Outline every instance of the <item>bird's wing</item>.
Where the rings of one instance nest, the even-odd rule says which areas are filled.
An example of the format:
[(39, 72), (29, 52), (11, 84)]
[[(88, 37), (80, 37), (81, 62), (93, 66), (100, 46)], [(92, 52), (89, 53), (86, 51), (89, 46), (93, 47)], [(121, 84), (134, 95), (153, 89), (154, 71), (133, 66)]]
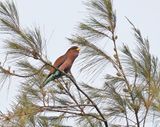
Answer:
[(63, 71), (67, 73), (70, 71), (72, 64), (72, 62), (70, 60), (66, 59), (65, 61), (59, 68), (60, 71)]
[(54, 63), (53, 65), (54, 67), (52, 67), (51, 67), (49, 75), (47, 76), (43, 83), (43, 87), (45, 85), (52, 80), (56, 78), (54, 77), (56, 77), (59, 75), (59, 71), (55, 71), (57, 70), (54, 68), (55, 67), (58, 68), (65, 62), (66, 58), (66, 57), (67, 56), (63, 55), (59, 57), (58, 57)]
[(59, 70), (62, 71), (66, 72), (66, 73), (70, 72), (70, 70), (75, 59), (77, 58), (78, 54), (77, 52), (72, 52), (74, 51), (66, 53), (66, 58), (63, 64), (59, 66)]
[[(66, 58), (66, 57), (67, 56), (63, 55), (58, 58), (56, 60), (53, 65), (54, 67), (58, 68), (65, 62)], [(50, 70), (50, 74), (54, 73), (56, 69), (52, 67)]]

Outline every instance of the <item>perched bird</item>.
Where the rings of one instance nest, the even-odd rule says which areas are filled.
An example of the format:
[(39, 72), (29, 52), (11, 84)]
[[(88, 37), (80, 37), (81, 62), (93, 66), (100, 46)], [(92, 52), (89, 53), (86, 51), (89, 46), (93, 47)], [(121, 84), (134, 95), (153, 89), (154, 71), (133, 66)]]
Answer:
[[(71, 46), (73, 47), (69, 48), (65, 54), (57, 58), (53, 65), (55, 68), (52, 67), (49, 74), (46, 79), (43, 83), (43, 87), (51, 81), (53, 81), (53, 80), (58, 78), (62, 76), (62, 73), (59, 71), (64, 71), (66, 73), (70, 72), (70, 70), (74, 61), (77, 57), (79, 53), (80, 48), (76, 46)], [(59, 69), (56, 69), (57, 68)]]

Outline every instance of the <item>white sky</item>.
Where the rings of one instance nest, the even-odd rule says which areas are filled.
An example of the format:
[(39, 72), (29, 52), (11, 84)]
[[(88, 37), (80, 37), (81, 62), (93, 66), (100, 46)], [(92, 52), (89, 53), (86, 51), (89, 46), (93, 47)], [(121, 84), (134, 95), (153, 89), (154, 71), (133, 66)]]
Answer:
[[(15, 0), (17, 7), (19, 11), (20, 19), (21, 24), (25, 27), (32, 27), (36, 25), (40, 26), (45, 37), (48, 41), (47, 47), (48, 49), (48, 56), (51, 61), (55, 60), (57, 56), (64, 53), (69, 46), (70, 46), (66, 38), (71, 36), (75, 31), (75, 29), (79, 22), (85, 19), (86, 14), (85, 7), (82, 2), (82, 0)], [(119, 43), (126, 43), (134, 46), (135, 39), (134, 41), (132, 34), (131, 27), (127, 21), (126, 22), (125, 16), (129, 18), (142, 32), (142, 34), (150, 40), (150, 44), (152, 53), (160, 57), (160, 51), (158, 47), (159, 36), (160, 32), (160, 0), (124, 0), (122, 1), (118, 0), (114, 0), (114, 8), (116, 9), (118, 25), (117, 23), (117, 32), (119, 39)], [(11, 104), (11, 100), (14, 100), (15, 91), (16, 87), (12, 85), (7, 98), (6, 88), (0, 91), (0, 110), (5, 112), (7, 105)], [(83, 0), (84, 2), (88, 0)]]

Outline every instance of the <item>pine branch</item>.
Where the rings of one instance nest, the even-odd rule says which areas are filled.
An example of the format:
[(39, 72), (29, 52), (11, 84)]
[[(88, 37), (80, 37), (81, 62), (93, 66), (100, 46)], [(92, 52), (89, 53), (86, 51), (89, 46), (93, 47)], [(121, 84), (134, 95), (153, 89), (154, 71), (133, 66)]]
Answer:
[(85, 96), (86, 96), (86, 98), (90, 101), (97, 111), (102, 118), (105, 126), (108, 127), (108, 122), (107, 121), (97, 106), (89, 96), (82, 90), (81, 89), (77, 84), (73, 78), (67, 75), (66, 75), (74, 84), (79, 91)]

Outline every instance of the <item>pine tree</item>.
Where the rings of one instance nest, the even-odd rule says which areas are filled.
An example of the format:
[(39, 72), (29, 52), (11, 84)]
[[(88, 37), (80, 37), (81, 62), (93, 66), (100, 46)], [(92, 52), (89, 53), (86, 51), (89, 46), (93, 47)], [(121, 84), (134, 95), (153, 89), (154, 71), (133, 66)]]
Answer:
[[(0, 125), (10, 127), (67, 127), (66, 120), (73, 120), (76, 126), (84, 127), (114, 127), (127, 126), (144, 127), (148, 118), (154, 118), (159, 121), (159, 89), (160, 76), (159, 67), (159, 62), (157, 57), (153, 56), (150, 52), (149, 40), (143, 37), (139, 29), (135, 27), (133, 23), (127, 18), (126, 19), (130, 24), (134, 33), (136, 44), (136, 49), (132, 49), (127, 45), (119, 42), (117, 33), (116, 32), (116, 14), (111, 0), (90, 0), (86, 4), (89, 14), (89, 18), (84, 23), (80, 23), (77, 34), (67, 39), (73, 44), (80, 46), (82, 50), (79, 60), (79, 67), (84, 76), (89, 75), (94, 78), (102, 73), (105, 77), (101, 88), (85, 83), (86, 82), (77, 83), (75, 78), (71, 75), (64, 73), (64, 76), (54, 81), (43, 88), (40, 87), (47, 75), (49, 70), (52, 66), (51, 62), (47, 59), (45, 50), (45, 39), (43, 39), (39, 26), (33, 29), (23, 28), (20, 23), (18, 13), (14, 2), (0, 2), (0, 30), (6, 37), (3, 42), (6, 58), (0, 66), (1, 86), (3, 87), (10, 78), (17, 78), (21, 87), (20, 89), (20, 93), (17, 97), (17, 101), (12, 105), (12, 110), (5, 114), (1, 112), (0, 115)], [(108, 43), (112, 44), (111, 54), (106, 51), (108, 51), (107, 47), (103, 48), (100, 47), (102, 41), (107, 45)], [(110, 74), (107, 70), (108, 67), (112, 67), (114, 73)], [(121, 49), (117, 48), (117, 43), (121, 45)], [(12, 79), (11, 84), (15, 85)]]

